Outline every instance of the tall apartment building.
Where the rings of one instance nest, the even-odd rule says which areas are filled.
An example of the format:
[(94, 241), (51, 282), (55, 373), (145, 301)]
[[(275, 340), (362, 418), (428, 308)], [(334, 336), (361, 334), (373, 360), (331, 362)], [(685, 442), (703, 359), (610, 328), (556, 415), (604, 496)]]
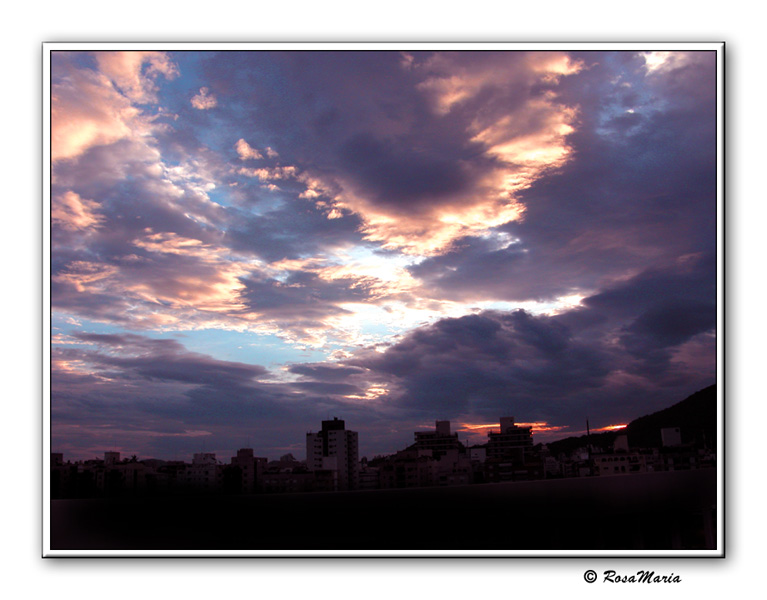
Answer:
[(311, 471), (336, 470), (338, 490), (348, 490), (359, 489), (359, 479), (358, 432), (346, 430), (344, 421), (337, 418), (332, 420), (322, 421), (322, 430), (316, 433), (309, 432), (306, 436), (307, 458), (307, 468)]

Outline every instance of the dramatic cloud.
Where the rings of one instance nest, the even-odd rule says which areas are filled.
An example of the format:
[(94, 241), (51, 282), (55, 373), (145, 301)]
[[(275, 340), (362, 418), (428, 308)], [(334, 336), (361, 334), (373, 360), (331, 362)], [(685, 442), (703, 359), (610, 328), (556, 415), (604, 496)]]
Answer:
[(51, 63), (51, 190), (52, 424), (55, 447), (83, 459), (110, 448), (167, 457), (207, 449), (224, 455), (249, 442), (261, 454), (303, 453), (303, 434), (335, 415), (359, 432), (362, 454), (392, 452), (411, 442), (412, 431), (449, 418), (469, 436), (508, 415), (535, 425), (543, 440), (580, 430), (587, 414), (594, 428), (614, 425), (667, 406), (716, 380), (717, 303), (717, 98), (714, 52), (639, 52), (402, 51), (53, 52)]
[[(687, 265), (661, 272), (646, 272), (595, 296), (583, 299), (582, 306), (556, 314), (535, 316), (523, 310), (505, 312), (491, 311), (453, 319), (445, 319), (412, 332), (383, 352), (360, 354), (346, 364), (365, 368), (388, 383), (393, 392), (387, 400), (414, 414), (461, 415), (465, 418), (491, 418), (509, 413), (559, 425), (574, 426), (591, 404), (619, 419), (620, 411), (609, 407), (629, 395), (648, 394), (641, 410), (651, 412), (714, 381), (716, 306), (705, 289), (715, 283), (708, 264), (703, 260), (692, 268)], [(708, 347), (705, 375), (699, 370), (702, 346)]]
[(656, 74), (648, 82), (641, 58), (621, 56), (620, 70), (610, 61), (596, 61), (591, 56), (581, 85), (571, 84), (561, 92), (564, 99), (579, 107), (579, 129), (566, 137), (576, 158), (516, 196), (524, 206), (523, 219), (498, 228), (506, 237), (471, 236), (456, 240), (443, 255), (429, 258), (410, 268), (414, 276), (422, 280), (429, 293), (458, 300), (483, 296), (505, 301), (550, 300), (573, 295), (587, 296), (605, 285), (646, 268), (647, 264), (667, 265), (684, 256), (713, 252), (716, 236), (715, 91), (712, 66), (705, 56), (677, 69), (667, 80)]
[(53, 160), (76, 158), (90, 147), (112, 143), (123, 138), (143, 135), (151, 129), (152, 117), (135, 105), (153, 103), (156, 99), (155, 94), (157, 77), (173, 78), (177, 72), (166, 54), (157, 52), (101, 52), (92, 54), (98, 65), (98, 69), (81, 66), (89, 60), (81, 53), (55, 53), (52, 62), (51, 111), (51, 151)]
[(160, 74), (167, 79), (172, 79), (178, 75), (177, 68), (166, 53), (150, 51), (135, 51), (133, 52), (101, 52), (93, 53), (101, 73), (107, 76), (124, 95), (133, 102), (143, 104), (156, 102), (156, 96), (157, 86), (154, 82)]
[[(279, 53), (257, 57), (250, 67), (257, 73), (268, 73), (269, 86), (262, 86), (260, 77), (238, 83), (242, 96), (257, 98), (249, 111), (271, 146), (285, 145), (280, 155), (300, 164), (303, 173), (322, 185), (332, 206), (353, 212), (362, 220), (364, 237), (385, 247), (415, 254), (438, 254), (456, 238), (519, 219), (522, 209), (513, 194), (535, 182), (543, 173), (564, 163), (570, 153), (565, 137), (572, 131), (577, 109), (560, 102), (557, 90), (561, 80), (578, 73), (582, 65), (565, 54), (466, 53), (413, 53), (405, 62), (398, 53), (367, 54)], [(221, 88), (234, 68), (246, 68), (243, 56), (209, 63), (208, 75)], [(261, 168), (253, 173), (263, 176), (268, 173)]]

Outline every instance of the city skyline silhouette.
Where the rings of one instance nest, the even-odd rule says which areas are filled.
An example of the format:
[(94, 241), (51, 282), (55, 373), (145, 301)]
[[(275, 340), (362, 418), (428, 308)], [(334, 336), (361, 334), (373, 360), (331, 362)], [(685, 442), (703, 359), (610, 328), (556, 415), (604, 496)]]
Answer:
[[(658, 483), (657, 498), (678, 489), (672, 472), (690, 471), (708, 503), (711, 480), (721, 477), (722, 325), (722, 44), (542, 47), (413, 45), (308, 48), (229, 45), (221, 49), (48, 43), (44, 49), (47, 150), (45, 297), (51, 309), (46, 335), (45, 461), (66, 501), (203, 486), (235, 493), (356, 492), (485, 484), (538, 486), (560, 477), (571, 490), (626, 472)], [(717, 524), (706, 503), (696, 523), (656, 531), (662, 547), (710, 548)], [(704, 424), (645, 421), (704, 390), (710, 390), (717, 414)], [(268, 467), (289, 455), (304, 466)], [(612, 545), (603, 530), (590, 543)]]

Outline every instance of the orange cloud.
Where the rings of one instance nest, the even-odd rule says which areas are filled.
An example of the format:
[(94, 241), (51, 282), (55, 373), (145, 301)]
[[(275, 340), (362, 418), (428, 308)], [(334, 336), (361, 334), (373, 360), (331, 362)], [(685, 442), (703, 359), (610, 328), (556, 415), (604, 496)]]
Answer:
[[(567, 429), (567, 426), (561, 426), (551, 425), (545, 421), (540, 422), (531, 422), (525, 423), (519, 422), (515, 422), (516, 425), (522, 427), (531, 427), (533, 434), (538, 433), (551, 433)], [(500, 423), (484, 423), (478, 424), (460, 423), (458, 426), (458, 431), (475, 432), (481, 432), (500, 428)]]
[(456, 197), (453, 202), (447, 201), (421, 214), (409, 215), (396, 214), (368, 201), (362, 196), (346, 193), (341, 200), (337, 200), (336, 205), (359, 214), (364, 222), (361, 230), (367, 240), (380, 243), (385, 249), (398, 250), (408, 255), (427, 256), (443, 253), (457, 239), (470, 235), (480, 235), (490, 229), (521, 218), (525, 207), (509, 198), (505, 199), (498, 198), (498, 189), (493, 190), (494, 185), (485, 188), (479, 187), (473, 197), (467, 198)]
[(615, 425), (610, 425), (602, 427), (597, 429), (593, 429), (592, 431), (597, 432), (601, 432), (614, 431), (623, 429), (627, 427), (627, 424), (619, 424)]
[[(417, 67), (430, 75), (418, 86), (432, 101), (432, 107), (438, 114), (446, 115), (457, 106), (475, 97), (485, 89), (515, 86), (527, 86), (538, 81), (555, 84), (561, 76), (574, 74), (582, 70), (582, 64), (571, 59), (568, 54), (557, 52), (531, 52), (522, 54), (512, 53), (504, 55), (498, 54), (484, 61), (476, 61), (464, 66), (458, 62), (462, 57), (450, 52), (436, 54)], [(501, 60), (493, 59), (501, 56)]]
[(366, 388), (364, 395), (357, 395), (353, 394), (344, 396), (345, 398), (355, 400), (369, 400), (367, 401), (377, 400), (387, 395), (389, 391), (385, 386), (370, 386)]

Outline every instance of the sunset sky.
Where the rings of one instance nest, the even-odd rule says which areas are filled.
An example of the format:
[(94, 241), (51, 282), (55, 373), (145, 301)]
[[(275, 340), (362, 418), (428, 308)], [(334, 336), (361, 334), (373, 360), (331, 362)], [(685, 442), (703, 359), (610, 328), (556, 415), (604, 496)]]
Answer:
[(593, 430), (612, 427), (671, 405), (716, 381), (717, 269), (717, 67), (714, 51), (128, 51), (53, 51), (50, 56), (50, 151), (51, 450), (71, 459), (93, 458), (110, 449), (147, 458), (190, 460), (193, 452), (214, 452), (225, 462), (242, 446), (273, 460), (286, 453), (305, 458), (305, 433), (336, 416), (358, 433), (361, 457), (401, 450), (413, 442), (413, 431), (433, 428), (435, 420), (450, 420), (462, 440), (480, 444), (502, 415), (533, 425), (536, 443), (584, 433), (587, 417)]

